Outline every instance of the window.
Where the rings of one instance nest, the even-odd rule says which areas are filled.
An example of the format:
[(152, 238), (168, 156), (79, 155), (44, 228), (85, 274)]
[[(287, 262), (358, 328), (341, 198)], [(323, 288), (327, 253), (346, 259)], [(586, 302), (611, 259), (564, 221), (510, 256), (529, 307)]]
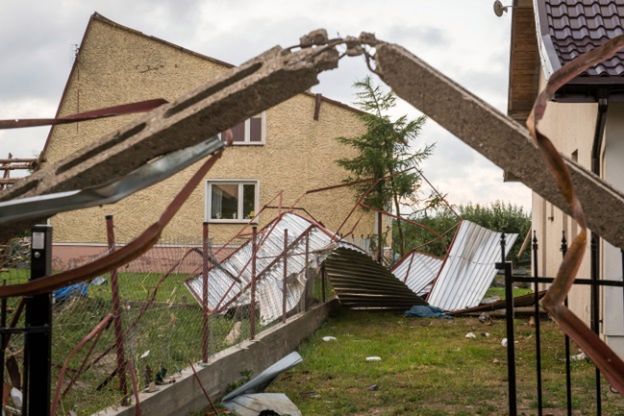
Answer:
[(265, 144), (266, 132), (266, 116), (264, 112), (256, 116), (252, 117), (237, 125), (231, 128), (233, 135), (233, 145), (261, 145)]
[(241, 181), (221, 180), (207, 181), (206, 193), (207, 197), (205, 215), (208, 222), (243, 222), (252, 218), (255, 214), (258, 201), (258, 185), (257, 181), (249, 180)]

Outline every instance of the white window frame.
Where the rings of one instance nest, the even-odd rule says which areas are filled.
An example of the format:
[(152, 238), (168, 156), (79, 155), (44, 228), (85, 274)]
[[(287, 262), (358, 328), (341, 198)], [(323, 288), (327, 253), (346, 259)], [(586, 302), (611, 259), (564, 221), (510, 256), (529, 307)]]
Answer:
[(232, 144), (235, 146), (262, 146), (266, 144), (266, 111), (263, 112), (253, 117), (261, 117), (261, 140), (258, 142), (254, 142), (250, 141), (250, 135), (251, 127), (250, 122), (251, 118), (246, 119), (244, 123), (244, 141), (233, 142)]
[[(242, 218), (243, 202), (243, 185), (255, 185), (254, 206), (254, 213), (256, 214), (259, 207), (260, 183), (257, 179), (211, 179), (206, 181), (205, 186), (205, 204), (204, 217), (206, 222), (213, 223), (220, 223), (225, 224), (229, 223), (234, 224), (249, 223), (251, 219), (247, 218)], [(212, 184), (231, 185), (238, 185), (238, 196), (237, 219), (220, 219), (212, 218)]]

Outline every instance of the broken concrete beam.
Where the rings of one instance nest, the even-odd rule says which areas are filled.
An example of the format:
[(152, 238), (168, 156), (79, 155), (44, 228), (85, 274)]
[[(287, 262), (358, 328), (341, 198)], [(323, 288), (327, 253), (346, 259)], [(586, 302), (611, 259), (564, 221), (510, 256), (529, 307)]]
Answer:
[[(400, 96), (495, 164), (517, 177), (527, 186), (568, 214), (570, 210), (554, 179), (548, 170), (538, 149), (532, 142), (526, 129), (430, 66), (407, 50), (395, 44), (380, 43), (376, 47), (377, 70), (381, 78)], [(587, 217), (589, 228), (614, 245), (624, 249), (624, 196), (596, 176), (569, 159), (565, 159), (568, 168)]]
[[(123, 128), (109, 134), (53, 165), (47, 166), (15, 184), (12, 188), (0, 192), (0, 201), (17, 198), (92, 187), (117, 180), (156, 157), (194, 145), (256, 114), (307, 90), (318, 82), (317, 75), (321, 71), (334, 68), (338, 65), (339, 56), (335, 47), (321, 46), (308, 48), (294, 52), (275, 47), (238, 67), (234, 68), (215, 80), (183, 96), (171, 104), (161, 106)], [(27, 222), (5, 227), (0, 231), (0, 241), (28, 226)]]

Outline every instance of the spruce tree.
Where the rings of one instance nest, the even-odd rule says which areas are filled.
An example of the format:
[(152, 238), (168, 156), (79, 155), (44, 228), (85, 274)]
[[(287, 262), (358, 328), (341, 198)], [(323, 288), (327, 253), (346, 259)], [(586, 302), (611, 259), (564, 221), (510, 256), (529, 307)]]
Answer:
[[(397, 97), (390, 91), (385, 91), (368, 77), (354, 84), (357, 99), (356, 104), (363, 112), (360, 117), (366, 128), (364, 133), (355, 137), (338, 137), (337, 141), (357, 149), (356, 157), (340, 159), (336, 162), (350, 173), (344, 182), (352, 182), (369, 178), (378, 182), (374, 188), (364, 199), (365, 205), (378, 210), (389, 210), (393, 203), (397, 215), (401, 215), (401, 200), (412, 194), (418, 185), (420, 177), (413, 167), (417, 168), (421, 161), (432, 153), (432, 145), (416, 148), (413, 144), (427, 119), (424, 115), (411, 120), (406, 114), (394, 119), (389, 114), (397, 103)], [(353, 184), (358, 200), (371, 186), (371, 182)], [(397, 220), (400, 254), (404, 254), (405, 247), (402, 226)], [(379, 246), (383, 238), (378, 235)]]

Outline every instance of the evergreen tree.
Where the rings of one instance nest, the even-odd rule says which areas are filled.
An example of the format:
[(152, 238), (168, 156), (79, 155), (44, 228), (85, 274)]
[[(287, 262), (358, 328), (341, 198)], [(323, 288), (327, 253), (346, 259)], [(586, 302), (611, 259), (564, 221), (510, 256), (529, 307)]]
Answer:
[[(344, 137), (337, 138), (340, 142), (356, 149), (358, 154), (350, 159), (341, 159), (336, 162), (350, 173), (344, 182), (351, 182), (368, 178), (379, 181), (371, 192), (364, 199), (365, 205), (378, 210), (388, 210), (393, 203), (396, 214), (400, 216), (401, 200), (414, 192), (419, 182), (420, 177), (413, 168), (418, 166), (420, 162), (432, 153), (432, 145), (416, 149), (413, 145), (426, 120), (424, 115), (411, 120), (405, 114), (393, 120), (388, 113), (396, 106), (397, 97), (390, 91), (385, 91), (379, 86), (374, 84), (369, 76), (353, 85), (357, 90), (357, 105), (363, 112), (360, 117), (367, 129), (362, 135), (350, 138)], [(356, 191), (356, 198), (360, 198), (371, 186), (370, 181), (353, 185)], [(402, 227), (399, 220), (397, 222), (399, 250), (403, 256), (405, 248)], [(382, 236), (378, 236), (380, 242)]]

